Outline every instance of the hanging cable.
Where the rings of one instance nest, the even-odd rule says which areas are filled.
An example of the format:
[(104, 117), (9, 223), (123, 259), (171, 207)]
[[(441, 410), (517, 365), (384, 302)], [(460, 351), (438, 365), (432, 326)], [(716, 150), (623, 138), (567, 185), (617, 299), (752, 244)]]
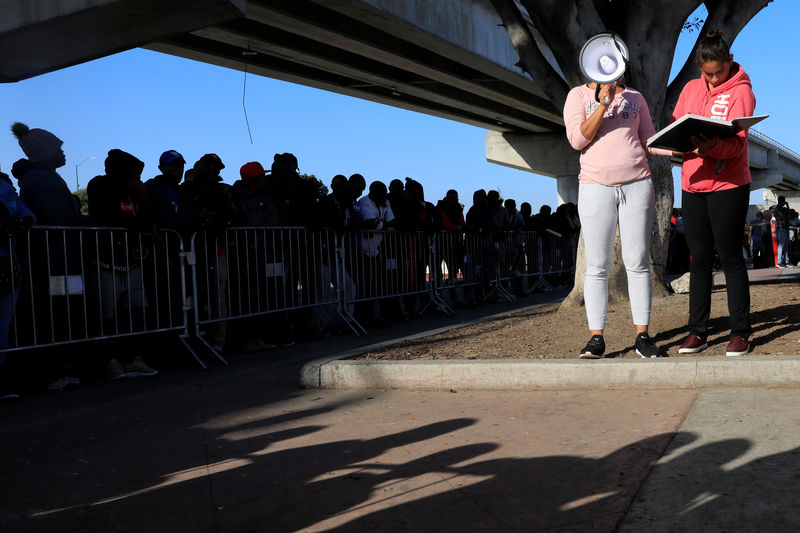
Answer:
[[(251, 144), (253, 144), (253, 140), (246, 107), (246, 88), (248, 69), (248, 62), (245, 60), (244, 67), (243, 92), (242, 95), (242, 105), (247, 128)], [(256, 52), (247, 50), (249, 51), (242, 51), (242, 56), (251, 56), (256, 54)]]

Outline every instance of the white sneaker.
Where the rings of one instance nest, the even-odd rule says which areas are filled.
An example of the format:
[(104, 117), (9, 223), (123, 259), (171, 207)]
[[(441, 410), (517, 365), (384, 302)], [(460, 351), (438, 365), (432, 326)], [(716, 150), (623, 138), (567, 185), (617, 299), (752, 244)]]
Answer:
[(80, 380), (78, 378), (71, 376), (65, 376), (48, 385), (48, 390), (61, 392), (66, 388), (72, 386), (76, 386), (80, 384)]

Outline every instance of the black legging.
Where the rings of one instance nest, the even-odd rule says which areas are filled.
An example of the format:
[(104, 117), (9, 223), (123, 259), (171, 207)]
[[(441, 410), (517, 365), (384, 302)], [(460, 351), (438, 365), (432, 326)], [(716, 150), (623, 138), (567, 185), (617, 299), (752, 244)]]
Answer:
[(691, 333), (705, 339), (710, 314), (712, 285), (712, 270), (715, 246), (725, 273), (731, 335), (747, 338), (751, 335), (749, 281), (745, 262), (742, 252), (742, 240), (749, 200), (750, 184), (735, 188), (707, 193), (682, 192), (682, 210), (687, 244), (691, 255), (690, 274), (690, 308), (689, 327)]

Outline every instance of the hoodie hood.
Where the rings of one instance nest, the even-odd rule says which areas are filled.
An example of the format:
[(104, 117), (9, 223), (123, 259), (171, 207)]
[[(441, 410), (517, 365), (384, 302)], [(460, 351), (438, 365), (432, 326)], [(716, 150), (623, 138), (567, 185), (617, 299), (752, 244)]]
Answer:
[[(739, 86), (746, 86), (748, 90), (752, 90), (752, 85), (749, 76), (738, 63), (734, 62), (731, 68), (737, 70), (726, 82), (708, 91), (710, 97), (719, 93), (729, 92), (735, 88), (739, 88)], [(703, 83), (706, 83), (703, 78)]]
[(131, 154), (118, 149), (111, 149), (108, 153), (105, 163), (105, 167), (106, 175), (116, 178), (122, 179), (126, 179), (132, 172), (140, 175), (144, 167), (144, 163), (140, 160)]

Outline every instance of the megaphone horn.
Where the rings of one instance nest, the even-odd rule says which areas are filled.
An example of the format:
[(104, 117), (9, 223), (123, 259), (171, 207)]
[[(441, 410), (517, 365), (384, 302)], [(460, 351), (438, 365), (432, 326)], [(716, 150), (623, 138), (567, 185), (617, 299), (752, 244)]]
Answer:
[[(588, 39), (581, 49), (579, 60), (581, 70), (588, 79), (598, 84), (595, 95), (597, 102), (600, 89), (599, 85), (611, 83), (615, 85), (625, 72), (629, 55), (627, 47), (623, 40), (617, 35), (610, 33), (600, 33)], [(607, 96), (604, 103), (609, 104), (610, 100)]]

